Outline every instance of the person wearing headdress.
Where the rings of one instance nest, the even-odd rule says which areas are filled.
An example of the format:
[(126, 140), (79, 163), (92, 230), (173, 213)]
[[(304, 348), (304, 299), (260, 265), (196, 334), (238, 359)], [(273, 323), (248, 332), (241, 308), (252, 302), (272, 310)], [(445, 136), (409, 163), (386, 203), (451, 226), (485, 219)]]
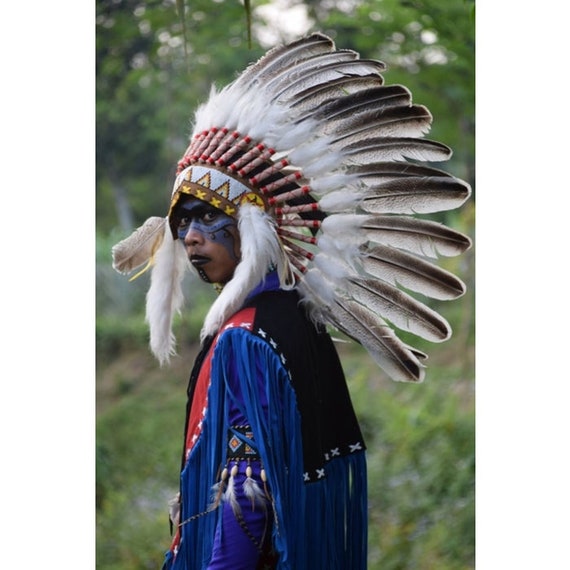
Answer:
[(145, 264), (153, 267), (146, 308), (153, 352), (163, 364), (176, 352), (171, 320), (183, 304), (182, 279), (189, 266), (220, 292), (206, 316), (201, 333), (201, 350), (190, 374), (179, 492), (170, 509), (175, 534), (163, 570), (365, 569), (367, 564), (367, 490), (365, 444), (351, 401), (343, 369), (329, 333), (331, 326), (365, 347), (375, 361), (395, 380), (419, 382), (424, 376), (426, 355), (401, 341), (394, 330), (398, 328), (437, 342), (451, 335), (449, 323), (408, 291), (439, 299), (453, 299), (465, 293), (464, 283), (432, 262), (440, 255), (458, 255), (471, 246), (469, 237), (418, 215), (456, 208), (470, 196), (469, 185), (445, 172), (419, 163), (447, 159), (452, 152), (445, 145), (423, 138), (432, 121), (428, 109), (413, 103), (406, 87), (383, 85), (382, 62), (360, 59), (355, 51), (337, 49), (328, 36), (314, 34), (272, 50), (196, 110), (194, 133), (179, 164), (167, 217), (153, 217), (113, 249), (114, 267), (125, 274)]

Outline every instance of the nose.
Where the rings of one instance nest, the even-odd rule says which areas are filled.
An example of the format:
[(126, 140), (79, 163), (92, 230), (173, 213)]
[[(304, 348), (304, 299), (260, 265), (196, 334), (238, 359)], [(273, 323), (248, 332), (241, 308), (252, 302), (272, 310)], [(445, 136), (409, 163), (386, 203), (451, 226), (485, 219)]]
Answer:
[(202, 233), (196, 226), (195, 222), (193, 220), (189, 225), (188, 230), (184, 237), (184, 245), (189, 246), (196, 245), (203, 242), (204, 237)]

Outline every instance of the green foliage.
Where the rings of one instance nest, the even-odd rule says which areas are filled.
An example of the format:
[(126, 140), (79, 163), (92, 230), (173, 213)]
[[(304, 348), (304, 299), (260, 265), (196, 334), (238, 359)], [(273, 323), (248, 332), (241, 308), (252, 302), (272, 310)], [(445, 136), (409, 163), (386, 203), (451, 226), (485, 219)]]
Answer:
[[(160, 567), (163, 554), (168, 545), (167, 501), (175, 495), (181, 448), (181, 427), (183, 423), (184, 398), (173, 387), (174, 381), (167, 379), (151, 385), (140, 384), (119, 375), (116, 379), (116, 401), (101, 414), (98, 422), (97, 433), (97, 563), (99, 568), (123, 570)], [(125, 394), (124, 384), (133, 387)]]
[(387, 570), (422, 568), (454, 569), (474, 567), (474, 414), (471, 357), (465, 353), (466, 368), (471, 374), (465, 377), (457, 374), (458, 370), (440, 363), (428, 370), (427, 380), (421, 385), (397, 384), (383, 378), (380, 372), (365, 364), (367, 356), (359, 347), (351, 346), (342, 351), (342, 358), (349, 378), (352, 397), (367, 441), (370, 485), (369, 512), (369, 568)]

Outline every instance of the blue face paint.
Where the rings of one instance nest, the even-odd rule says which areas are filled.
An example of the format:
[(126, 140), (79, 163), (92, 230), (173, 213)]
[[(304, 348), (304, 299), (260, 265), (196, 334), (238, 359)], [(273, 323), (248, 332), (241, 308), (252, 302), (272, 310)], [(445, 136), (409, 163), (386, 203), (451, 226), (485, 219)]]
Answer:
[(225, 214), (220, 210), (208, 204), (197, 199), (194, 200), (190, 199), (181, 205), (178, 214), (180, 221), (177, 228), (178, 238), (183, 241), (191, 230), (196, 232), (203, 236), (206, 240), (217, 243), (226, 249), (233, 260), (240, 261), (235, 251), (235, 238), (228, 228), (237, 228), (237, 222), (231, 217)]

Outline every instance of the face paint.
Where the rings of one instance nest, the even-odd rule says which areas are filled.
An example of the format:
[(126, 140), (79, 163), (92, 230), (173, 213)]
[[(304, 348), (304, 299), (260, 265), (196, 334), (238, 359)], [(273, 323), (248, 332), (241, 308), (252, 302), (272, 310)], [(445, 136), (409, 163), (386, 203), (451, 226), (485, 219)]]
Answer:
[(191, 262), (203, 280), (210, 282), (217, 282), (226, 283), (233, 275), (233, 271), (240, 259), (239, 238), (236, 221), (218, 209), (198, 199), (190, 199), (181, 204), (176, 214), (178, 219), (177, 230), (178, 238), (185, 244)]
[(184, 241), (189, 231), (195, 231), (199, 233), (206, 239), (222, 246), (227, 250), (233, 260), (239, 261), (235, 251), (235, 238), (228, 230), (229, 227), (237, 228), (236, 221), (219, 210), (202, 202), (189, 200), (181, 206), (181, 212), (182, 218), (178, 228), (178, 238)]

